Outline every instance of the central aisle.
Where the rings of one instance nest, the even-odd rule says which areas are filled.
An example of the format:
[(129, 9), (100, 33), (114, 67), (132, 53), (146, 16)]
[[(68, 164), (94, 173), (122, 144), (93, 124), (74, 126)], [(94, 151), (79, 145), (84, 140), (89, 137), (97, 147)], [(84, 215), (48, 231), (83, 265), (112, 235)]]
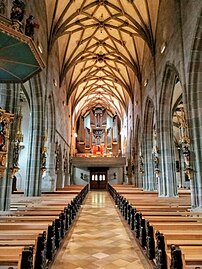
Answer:
[(150, 268), (150, 267), (130, 233), (131, 233), (129, 229), (125, 227), (112, 201), (108, 192), (103, 191), (103, 192), (93, 191), (89, 192), (76, 222), (71, 232), (64, 241), (63, 245), (59, 251), (53, 264), (51, 269), (94, 269), (98, 268), (103, 269), (141, 269)]

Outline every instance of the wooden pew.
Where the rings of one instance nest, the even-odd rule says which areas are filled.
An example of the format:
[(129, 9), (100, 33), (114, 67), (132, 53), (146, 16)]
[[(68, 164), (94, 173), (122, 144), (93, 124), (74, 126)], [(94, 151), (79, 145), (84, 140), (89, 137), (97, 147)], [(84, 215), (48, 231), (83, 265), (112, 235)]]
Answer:
[(150, 220), (149, 222), (155, 229), (160, 231), (165, 230), (170, 230), (174, 231), (175, 230), (180, 231), (178, 230), (188, 231), (192, 230), (196, 231), (202, 231), (202, 223), (194, 222), (182, 222), (184, 221), (178, 222), (172, 222), (171, 220), (167, 220), (167, 222), (154, 222)]
[(0, 216), (0, 223), (15, 222), (15, 223), (18, 222), (25, 222), (29, 221), (33, 222), (48, 221), (52, 221), (57, 217), (58, 217), (57, 213), (56, 215), (50, 216), (38, 215), (36, 219), (36, 216), (31, 216), (33, 215), (27, 216)]
[[(155, 259), (157, 263), (161, 260), (155, 251), (155, 243), (153, 237), (153, 243), (150, 239), (157, 230), (164, 234), (165, 238), (164, 247), (165, 255), (171, 258), (173, 264), (173, 252), (177, 253), (181, 255), (183, 268), (193, 266), (201, 266), (201, 256), (202, 234), (201, 224), (202, 216), (202, 212), (192, 212), (190, 209), (190, 192), (186, 191), (185, 192), (181, 191), (180, 195), (177, 199), (173, 198), (166, 198), (161, 200), (155, 197), (154, 193), (149, 194), (145, 193), (140, 190), (136, 191), (132, 189), (127, 188), (122, 191), (120, 186), (118, 190), (121, 194), (117, 194), (116, 190), (111, 190), (111, 194), (126, 220), (131, 225), (132, 218), (130, 215), (132, 211), (133, 215), (142, 215), (152, 223), (146, 228), (146, 224), (145, 220), (140, 219), (133, 221), (133, 228), (139, 228), (136, 231), (141, 244), (147, 251), (150, 246), (154, 249), (152, 254), (150, 250), (151, 259)], [(170, 247), (174, 244), (178, 245), (181, 250), (170, 251)], [(169, 199), (169, 205), (166, 205), (167, 199)], [(159, 242), (156, 242), (156, 249)], [(132, 205), (136, 206), (135, 210)], [(181, 268), (179, 267), (170, 267), (173, 268)], [(124, 197), (120, 196), (124, 194)], [(160, 239), (156, 240), (160, 242)], [(160, 263), (156, 266), (160, 266)], [(120, 202), (120, 204), (116, 202)], [(181, 254), (182, 249), (182, 256)]]
[[(12, 258), (14, 253), (13, 253), (8, 250), (12, 247), (18, 249), (24, 256), (24, 250), (22, 253), (23, 246), (33, 247), (34, 251), (34, 269), (45, 268), (47, 260), (45, 259), (52, 260), (56, 250), (59, 246), (61, 238), (64, 237), (65, 230), (67, 230), (71, 224), (88, 190), (88, 186), (82, 187), (75, 189), (55, 192), (54, 194), (42, 195), (44, 197), (33, 197), (33, 199), (19, 196), (20, 195), (14, 195), (14, 201), (12, 205), (12, 212), (10, 212), (10, 216), (0, 216), (0, 246), (7, 254), (5, 260), (9, 260), (12, 264), (12, 259), (15, 264), (19, 264), (21, 262), (20, 258), (18, 259), (19, 254)], [(29, 269), (27, 265), (22, 269)], [(46, 246), (46, 239), (47, 241), (47, 249)], [(47, 238), (45, 237), (47, 232)]]
[[(202, 266), (201, 258), (195, 258), (201, 256), (201, 252), (200, 248), (202, 245), (202, 224), (198, 222), (174, 222), (167, 220), (167, 222), (150, 222), (153, 226), (153, 232), (155, 233), (159, 230), (164, 236), (165, 242), (163, 247), (168, 260), (171, 264), (175, 258), (169, 255), (169, 250), (172, 245), (177, 245), (182, 251), (182, 254), (180, 258), (177, 259), (182, 259), (182, 263), (183, 263), (185, 267), (188, 263), (193, 265), (196, 264)], [(152, 237), (150, 237), (151, 234), (147, 238), (146, 247), (148, 254), (154, 254), (154, 250), (149, 249), (151, 246), (147, 243), (152, 241)], [(155, 257), (161, 255), (156, 250)], [(160, 253), (162, 253), (162, 249), (160, 249)], [(146, 232), (147, 236), (148, 236), (148, 232)], [(186, 252), (182, 250), (186, 249)], [(152, 246), (154, 248), (154, 243)], [(161, 259), (156, 259), (157, 261)], [(189, 253), (189, 255), (186, 254)], [(178, 255), (179, 257), (179, 252)], [(175, 267), (170, 267), (173, 268)]]
[(35, 239), (29, 239), (29, 236), (28, 238), (20, 239), (14, 238), (16, 239), (11, 238), (13, 239), (0, 239), (0, 246), (31, 246), (35, 247), (37, 242), (37, 238)]
[(4, 247), (0, 246), (0, 264), (6, 264), (8, 262), (10, 264), (18, 265), (19, 262), (20, 264), (21, 254), (23, 250), (23, 246), (8, 246)]
[(177, 215), (171, 215), (167, 216), (169, 215), (159, 216), (161, 215), (155, 216), (157, 215), (151, 216), (146, 214), (146, 212), (144, 212), (143, 216), (145, 216), (143, 217), (151, 222), (168, 222), (168, 220), (171, 222), (197, 222), (202, 223), (202, 217), (183, 216), (179, 215), (175, 216)]
[(32, 269), (34, 264), (33, 263), (33, 251), (31, 247), (27, 247), (23, 248), (22, 246), (8, 246), (4, 247), (0, 246), (0, 265), (9, 266), (17, 266), (18, 269)]
[[(181, 268), (185, 269), (188, 265), (190, 269), (191, 268), (196, 268), (197, 266), (201, 267), (202, 265), (202, 257), (201, 253), (202, 249), (202, 245), (192, 245), (188, 243), (189, 241), (189, 234), (186, 238), (186, 233), (183, 237), (184, 241), (184, 245), (180, 245), (181, 243), (179, 238), (178, 241), (180, 243), (177, 247), (177, 251), (172, 251), (172, 249), (176, 249), (175, 244), (174, 246), (175, 239), (173, 238), (172, 240), (173, 244), (168, 249), (168, 245), (166, 245), (166, 239), (165, 241), (165, 245), (164, 245), (162, 240), (158, 239), (157, 240), (159, 243), (161, 240), (161, 244), (157, 243), (156, 251), (155, 256), (157, 263), (161, 260), (163, 265), (167, 264), (167, 268)], [(163, 238), (165, 234), (160, 234), (160, 237)], [(169, 237), (170, 236), (166, 233), (165, 237)], [(202, 238), (200, 237), (201, 242), (202, 242)], [(181, 264), (181, 267), (178, 265)], [(157, 264), (158, 268), (159, 264)]]
[[(156, 251), (155, 256), (157, 263), (161, 260), (164, 260), (164, 264), (166, 262), (161, 255), (168, 256), (167, 258), (171, 264), (174, 259), (171, 254), (170, 258), (169, 250), (172, 245), (176, 245), (182, 250), (182, 254), (180, 258), (183, 264), (188, 265), (192, 264), (192, 265), (196, 264), (202, 266), (201, 258), (196, 258), (197, 256), (202, 258), (201, 254), (202, 240), (202, 224), (197, 222), (175, 222), (175, 223), (167, 221), (167, 222), (160, 223), (156, 222), (152, 222), (153, 226), (149, 223), (150, 228), (152, 228), (154, 234), (158, 234), (159, 230), (164, 236), (164, 243), (162, 243), (159, 252), (157, 246), (155, 249)], [(146, 230), (145, 240), (145, 244), (147, 251), (148, 257), (154, 260), (154, 239), (151, 233)], [(156, 239), (157, 242), (161, 240)], [(183, 251), (184, 248), (187, 251)], [(158, 246), (158, 243), (155, 244)], [(182, 229), (183, 226), (183, 231)], [(179, 257), (179, 252), (178, 255)]]
[(30, 222), (24, 222), (18, 223), (19, 222), (4, 223), (0, 223), (0, 231), (19, 230), (27, 230), (25, 231), (32, 230), (39, 230), (39, 232), (42, 232), (43, 230), (47, 230), (48, 225), (51, 225), (52, 223), (52, 221), (48, 221), (38, 223)]
[[(53, 255), (52, 249), (59, 246), (59, 242), (58, 238), (57, 233), (61, 232), (62, 221), (64, 225), (64, 219), (60, 219), (66, 212), (71, 213), (71, 221), (78, 210), (79, 204), (85, 196), (86, 191), (77, 196), (64, 192), (58, 196), (58, 193), (53, 196), (49, 195), (44, 200), (44, 196), (42, 202), (39, 207), (40, 199), (33, 199), (33, 201), (20, 201), (19, 204), (12, 205), (17, 207), (14, 213), (12, 212), (11, 216), (2, 216), (0, 219), (0, 238), (1, 246), (5, 249), (9, 249), (6, 247), (17, 247), (22, 250), (22, 246), (32, 244), (37, 251), (39, 239), (39, 234), (44, 230), (48, 230), (48, 235), (50, 234), (47, 239), (47, 255), (48, 259), (51, 259)], [(70, 218), (65, 221), (68, 222), (68, 226), (70, 223)], [(55, 227), (51, 226), (52, 222), (54, 222)], [(67, 198), (69, 194), (69, 200)], [(37, 261), (35, 258), (35, 264)], [(39, 267), (34, 268), (38, 269)]]

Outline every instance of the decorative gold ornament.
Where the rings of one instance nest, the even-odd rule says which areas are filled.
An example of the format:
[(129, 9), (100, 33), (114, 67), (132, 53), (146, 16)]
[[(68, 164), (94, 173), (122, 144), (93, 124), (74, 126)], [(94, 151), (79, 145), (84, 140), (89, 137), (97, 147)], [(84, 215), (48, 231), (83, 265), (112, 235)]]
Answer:
[(20, 151), (25, 147), (20, 143), (23, 142), (22, 125), (22, 117), (23, 119), (22, 111), (22, 107), (20, 107), (18, 112), (16, 116), (16, 132), (14, 144), (13, 150), (13, 154), (12, 169), (11, 167), (12, 172), (12, 176), (14, 176), (16, 172), (18, 172), (20, 169), (18, 162), (19, 162), (19, 159)]
[(68, 156), (67, 151), (64, 150), (63, 160), (64, 164), (63, 169), (65, 175), (68, 171), (67, 172), (68, 164)]
[(191, 162), (190, 143), (190, 139), (188, 135), (188, 126), (184, 108), (183, 106), (182, 106), (178, 108), (174, 115), (176, 116), (178, 124), (179, 132), (179, 136), (180, 138), (178, 144), (179, 142), (179, 147), (181, 150), (183, 156), (184, 162), (184, 166), (185, 164), (184, 170), (187, 175), (189, 179), (189, 180), (193, 178), (193, 170), (191, 166)]
[(46, 171), (47, 167), (46, 166), (47, 154), (48, 148), (44, 146), (42, 150), (41, 159), (42, 157), (42, 164), (41, 168), (42, 172)]
[(159, 149), (157, 145), (157, 133), (155, 128), (154, 126), (153, 133), (153, 146), (152, 153), (154, 168), (154, 172), (157, 179), (160, 175), (159, 162), (160, 162), (159, 157)]
[(60, 164), (59, 157), (61, 150), (61, 145), (57, 142), (59, 141), (56, 141), (55, 146), (55, 172), (57, 173), (59, 169)]
[(8, 149), (9, 135), (9, 130), (11, 122), (13, 121), (14, 115), (10, 113), (5, 111), (4, 109), (0, 108), (0, 176), (2, 176), (6, 168), (7, 160)]
[(0, 157), (0, 166), (3, 166), (3, 168), (6, 164), (6, 154), (1, 154)]

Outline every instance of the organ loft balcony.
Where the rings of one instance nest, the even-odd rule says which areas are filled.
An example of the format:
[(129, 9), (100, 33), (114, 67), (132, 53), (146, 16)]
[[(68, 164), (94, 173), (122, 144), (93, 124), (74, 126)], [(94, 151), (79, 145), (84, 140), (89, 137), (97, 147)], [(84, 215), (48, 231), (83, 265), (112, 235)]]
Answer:
[[(93, 145), (88, 149), (87, 149), (82, 153), (78, 153), (78, 152), (73, 156), (72, 161), (73, 166), (80, 167), (122, 167), (127, 164), (126, 163), (126, 159), (122, 154), (118, 143), (115, 144), (111, 146), (113, 147), (109, 150), (110, 149), (105, 149), (105, 145), (96, 146), (98, 145)], [(84, 149), (84, 145), (83, 143), (83, 147)], [(81, 149), (80, 147), (80, 151), (82, 151)]]
[(125, 157), (117, 156), (107, 156), (103, 155), (102, 157), (98, 155), (99, 156), (94, 156), (91, 154), (76, 154), (72, 159), (72, 165), (76, 167), (117, 167), (122, 167), (126, 165), (126, 159)]
[(100, 104), (97, 104), (87, 111), (79, 116), (77, 122), (75, 130), (76, 131), (72, 136), (72, 145), (75, 145), (74, 155), (72, 161), (73, 166), (80, 167), (122, 167), (126, 164), (126, 160), (123, 153), (122, 148), (122, 141), (120, 132), (121, 126), (121, 120), (115, 111), (112, 111)]

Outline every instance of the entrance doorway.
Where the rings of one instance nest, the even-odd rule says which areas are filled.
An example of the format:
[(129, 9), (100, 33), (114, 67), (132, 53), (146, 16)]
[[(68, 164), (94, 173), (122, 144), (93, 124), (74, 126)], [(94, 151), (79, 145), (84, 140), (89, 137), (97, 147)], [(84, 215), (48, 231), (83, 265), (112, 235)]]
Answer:
[(108, 168), (90, 168), (90, 189), (93, 190), (91, 189), (99, 190), (103, 190), (107, 188), (107, 172)]

